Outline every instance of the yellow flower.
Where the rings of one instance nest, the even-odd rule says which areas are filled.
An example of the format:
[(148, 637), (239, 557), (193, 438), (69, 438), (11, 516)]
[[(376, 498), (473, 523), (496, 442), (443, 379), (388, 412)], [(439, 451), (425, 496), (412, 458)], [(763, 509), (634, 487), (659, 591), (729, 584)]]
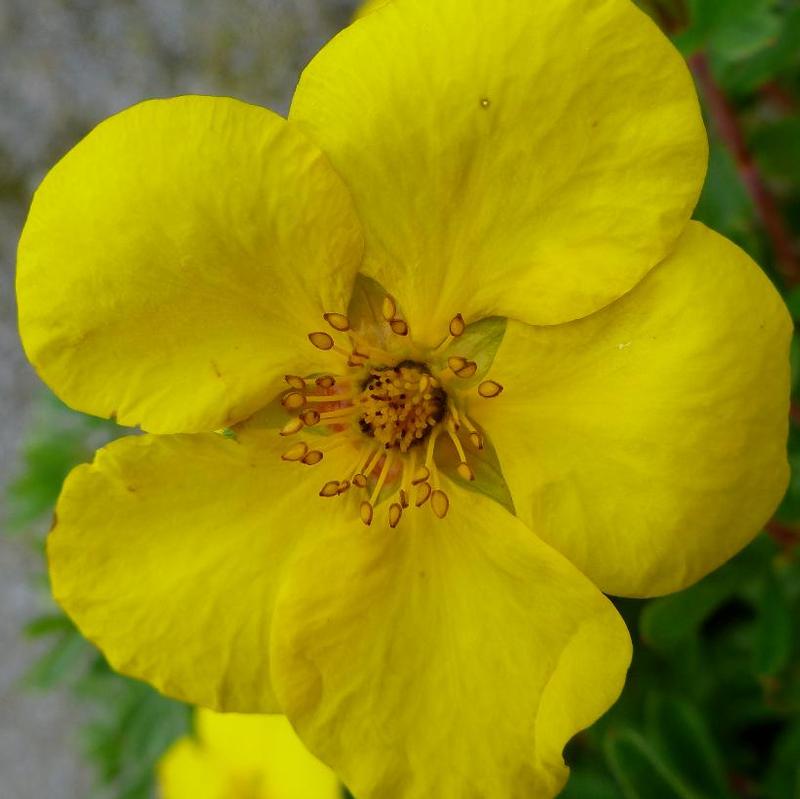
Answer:
[(708, 150), (689, 71), (669, 42), (629, 0), (395, 0), (348, 27), (318, 54), (300, 80), (288, 120), (228, 98), (190, 97), (144, 102), (102, 123), (50, 172), (35, 196), (19, 249), (20, 328), (27, 353), (44, 379), (69, 405), (149, 432), (115, 441), (67, 479), (48, 546), (55, 597), (118, 670), (149, 681), (168, 694), (216, 709), (286, 713), (309, 749), (337, 771), (359, 799), (524, 799), (555, 796), (567, 777), (562, 746), (617, 698), (630, 657), (630, 637), (604, 592), (643, 597), (680, 589), (713, 569), (750, 541), (785, 489), (790, 320), (775, 290), (739, 248), (689, 218), (702, 183)]
[(174, 743), (158, 764), (159, 799), (341, 799), (342, 793), (336, 776), (305, 749), (284, 716), (220, 714), (200, 709), (196, 714), (196, 737), (186, 737)]

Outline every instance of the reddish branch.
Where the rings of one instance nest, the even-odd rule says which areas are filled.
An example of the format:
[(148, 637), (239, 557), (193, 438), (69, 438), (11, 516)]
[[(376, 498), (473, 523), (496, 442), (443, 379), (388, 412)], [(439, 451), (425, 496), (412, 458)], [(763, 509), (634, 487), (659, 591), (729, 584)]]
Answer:
[(712, 74), (707, 55), (701, 52), (689, 58), (690, 66), (704, 96), (706, 104), (717, 133), (733, 155), (737, 168), (772, 245), (777, 268), (788, 285), (793, 286), (800, 284), (800, 262), (794, 250), (792, 240), (773, 196), (764, 182), (748, 150), (742, 130), (733, 108)]

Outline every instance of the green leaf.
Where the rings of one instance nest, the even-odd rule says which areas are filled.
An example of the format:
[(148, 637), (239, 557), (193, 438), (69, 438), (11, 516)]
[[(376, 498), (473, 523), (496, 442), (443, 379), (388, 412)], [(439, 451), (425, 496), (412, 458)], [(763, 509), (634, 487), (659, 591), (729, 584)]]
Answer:
[(666, 759), (686, 784), (697, 790), (699, 794), (710, 799), (731, 799), (722, 756), (702, 715), (693, 704), (676, 697), (668, 697), (654, 693), (648, 699), (646, 708), (647, 722), (651, 740), (655, 742)]
[(781, 18), (777, 2), (773, 0), (689, 0), (691, 24), (688, 29), (677, 36), (676, 41), (684, 53), (689, 54), (701, 48), (706, 48), (715, 56), (723, 60), (732, 61), (744, 58), (760, 51), (774, 43), (781, 32)]
[(751, 137), (750, 143), (760, 169), (772, 177), (787, 181), (800, 182), (800, 115), (782, 119), (763, 125), (756, 130)]
[(774, 549), (770, 541), (763, 536), (731, 561), (693, 586), (681, 592), (650, 601), (643, 611), (640, 622), (640, 632), (643, 640), (658, 651), (668, 652), (679, 642), (696, 635), (704, 621), (742, 586), (743, 582), (763, 569)]
[(602, 771), (596, 770), (581, 770), (572, 768), (566, 788), (559, 795), (559, 799), (621, 799), (622, 795), (612, 779)]
[(759, 599), (754, 655), (756, 672), (767, 677), (776, 674), (788, 665), (792, 651), (794, 629), (792, 612), (783, 586), (775, 571), (771, 570), (765, 574)]
[(615, 734), (610, 734), (606, 740), (605, 753), (608, 764), (626, 799), (701, 799), (700, 795), (694, 792), (682, 782), (680, 778), (643, 737), (632, 729), (625, 729)]
[(35, 638), (74, 630), (74, 626), (67, 616), (62, 613), (54, 613), (40, 616), (34, 619), (23, 628), (23, 633), (28, 637)]

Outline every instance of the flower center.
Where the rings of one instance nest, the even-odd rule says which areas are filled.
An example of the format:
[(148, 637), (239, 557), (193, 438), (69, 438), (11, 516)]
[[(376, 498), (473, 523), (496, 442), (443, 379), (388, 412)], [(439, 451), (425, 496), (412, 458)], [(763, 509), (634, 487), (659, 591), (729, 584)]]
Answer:
[(362, 432), (384, 444), (386, 449), (396, 448), (405, 453), (413, 446), (423, 443), (444, 417), (447, 409), (447, 397), (439, 379), (433, 376), (427, 365), (410, 360), (405, 360), (392, 367), (372, 367), (365, 381), (359, 400), (361, 411), (359, 425)]
[[(301, 436), (306, 429), (319, 428), (318, 432), (303, 436), (285, 450), (281, 459), (314, 467), (324, 460), (323, 448), (342, 442), (351, 444), (355, 462), (345, 475), (331, 475), (319, 491), (319, 497), (353, 496), (354, 491), (366, 491), (356, 510), (365, 525), (371, 525), (376, 507), (386, 502), (388, 526), (395, 528), (407, 508), (429, 504), (437, 518), (445, 518), (451, 501), (440, 485), (438, 439), (450, 440), (449, 462), (455, 454), (455, 473), (466, 482), (476, 480), (464, 444), (479, 453), (484, 447), (484, 437), (468, 415), (468, 405), (472, 398), (492, 399), (502, 393), (502, 385), (487, 379), (475, 386), (469, 382), (477, 373), (478, 363), (460, 355), (446, 355), (463, 333), (466, 325), (460, 314), (452, 318), (448, 334), (437, 348), (423, 353), (412, 341), (407, 322), (399, 315), (394, 299), (386, 296), (381, 313), (392, 335), (404, 343), (393, 353), (352, 332), (349, 317), (339, 313), (324, 313), (324, 319), (335, 332), (315, 331), (307, 337), (316, 348), (340, 355), (343, 361), (341, 373), (312, 376), (286, 375), (289, 388), (280, 401), (292, 417), (281, 430), (281, 436)], [(321, 444), (319, 450), (313, 446), (314, 439)]]

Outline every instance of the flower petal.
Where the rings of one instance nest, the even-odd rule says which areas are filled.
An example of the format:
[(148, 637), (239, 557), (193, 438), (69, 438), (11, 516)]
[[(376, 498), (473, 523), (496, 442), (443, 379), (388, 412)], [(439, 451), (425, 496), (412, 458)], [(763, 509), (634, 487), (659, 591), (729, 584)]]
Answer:
[[(116, 670), (149, 682), (167, 695), (212, 708), (253, 712), (278, 711), (271, 688), (268, 648), (272, 608), (285, 560), (306, 531), (319, 522), (308, 502), (315, 497), (326, 478), (319, 468), (281, 461), (280, 453), (290, 445), (273, 431), (243, 433), (236, 441), (216, 434), (169, 436), (136, 436), (119, 439), (97, 453), (94, 463), (77, 467), (67, 479), (57, 506), (57, 523), (47, 542), (53, 594), (87, 638), (96, 643)], [(335, 471), (342, 455), (335, 443), (320, 436), (314, 447), (325, 452), (324, 464)]]
[(220, 799), (224, 797), (244, 795), (236, 792), (251, 789), (246, 795), (255, 799), (341, 799), (341, 790), (336, 776), (306, 750), (284, 716), (221, 714), (202, 709), (197, 712), (197, 740), (185, 738), (175, 743), (159, 764), (159, 781), (163, 799)]
[(626, 292), (667, 253), (690, 217), (706, 172), (707, 144), (696, 94), (684, 61), (654, 23), (628, 0), (552, 0), (546, 3), (508, 0), (396, 0), (343, 31), (318, 54), (301, 76), (290, 114), (326, 152), (350, 189), (365, 227), (367, 246), (363, 270), (398, 298), (415, 337), (431, 344), (442, 338), (449, 320), (459, 311), (468, 319), (500, 314), (536, 324), (565, 322), (593, 312)]
[(306, 745), (336, 770), (358, 799), (460, 799), (466, 796), (488, 799), (545, 799), (556, 794), (567, 776), (561, 750), (570, 737), (594, 721), (619, 696), (630, 657), (630, 639), (614, 607), (572, 566), (496, 503), (445, 481), (452, 502), (449, 514), (441, 522), (427, 509), (407, 512), (396, 531), (350, 524), (309, 540), (288, 570), (276, 605), (272, 642), (272, 671), (281, 704)]
[(296, 128), (268, 110), (226, 98), (190, 96), (141, 103), (101, 123), (51, 170), (36, 193), (20, 242), (17, 279), (21, 335), (28, 357), (51, 388), (73, 408), (158, 432), (195, 432), (230, 425), (270, 401), (280, 375), (315, 365), (315, 351), (304, 336), (322, 324), (321, 312), (345, 310), (362, 249), (360, 228), (347, 192), (323, 156)]
[(779, 296), (757, 265), (740, 248), (698, 223), (691, 223), (673, 254), (628, 295), (592, 317), (562, 326), (537, 328), (510, 323), (489, 375), (506, 388), (497, 399), (476, 401), (471, 411), (493, 442), (520, 517), (605, 591), (618, 595), (652, 596), (684, 588), (721, 564), (751, 540), (771, 514), (785, 489), (788, 474), (786, 457), (791, 321)]

